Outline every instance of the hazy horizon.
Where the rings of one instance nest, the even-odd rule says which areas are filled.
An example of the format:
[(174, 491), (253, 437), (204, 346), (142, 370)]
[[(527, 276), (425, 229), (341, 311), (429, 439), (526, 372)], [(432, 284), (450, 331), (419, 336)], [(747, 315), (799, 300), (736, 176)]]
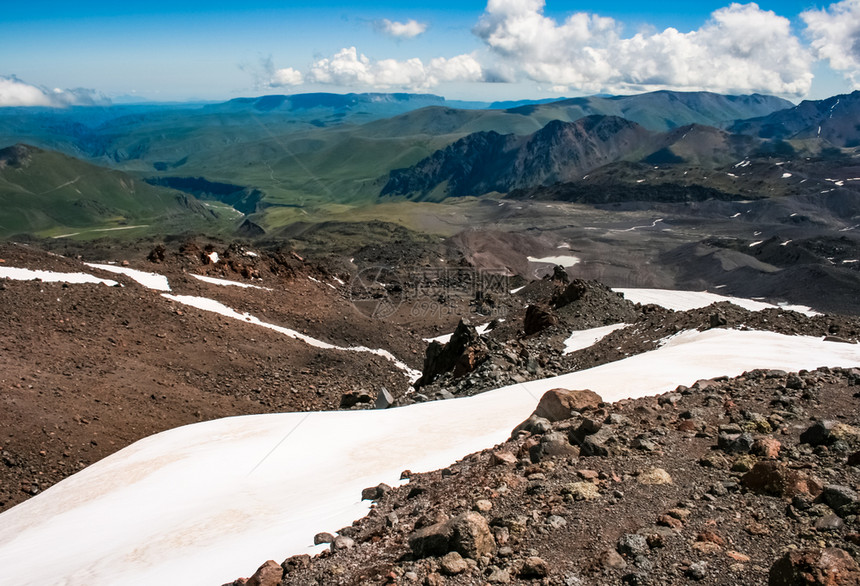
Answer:
[(675, 1), (647, 7), (626, 0), (611, 3), (528, 0), (437, 2), (429, 7), (406, 7), (396, 2), (283, 2), (252, 0), (242, 3), (156, 0), (118, 5), (101, 0), (86, 0), (72, 4), (48, 0), (35, 0), (6, 7), (0, 21), (0, 50), (6, 59), (0, 71), (0, 105), (61, 105), (135, 101), (174, 102), (219, 101), (266, 94), (396, 92), (431, 93), (455, 100), (491, 101), (638, 93), (662, 89), (740, 94), (759, 93), (777, 95), (794, 101), (824, 98), (860, 87), (860, 59), (853, 40), (860, 35), (860, 0), (849, 0), (815, 7), (798, 1), (739, 4), (711, 2), (692, 5)]

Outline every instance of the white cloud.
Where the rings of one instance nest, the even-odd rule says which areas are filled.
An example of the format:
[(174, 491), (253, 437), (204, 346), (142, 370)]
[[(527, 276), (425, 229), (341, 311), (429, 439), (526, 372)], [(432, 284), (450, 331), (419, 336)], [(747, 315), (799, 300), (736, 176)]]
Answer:
[(802, 13), (801, 17), (807, 25), (807, 33), (811, 40), (811, 46), (817, 58), (828, 61), (831, 68), (842, 73), (850, 81), (855, 89), (860, 89), (860, 0), (844, 0), (821, 10), (810, 10)]
[(400, 39), (409, 39), (414, 38), (424, 33), (428, 28), (427, 23), (421, 23), (413, 19), (403, 22), (392, 21), (388, 19), (383, 19), (375, 23), (377, 29), (387, 35)]
[(482, 77), (482, 67), (472, 55), (460, 55), (450, 59), (440, 58), (432, 59), (426, 66), (418, 57), (402, 61), (393, 59), (373, 60), (358, 52), (354, 46), (341, 50), (330, 58), (323, 58), (313, 63), (305, 77), (306, 81), (318, 83), (352, 87), (356, 86), (380, 89), (395, 88), (416, 89), (427, 89), (443, 82), (458, 81), (479, 81)]
[(279, 69), (273, 72), (268, 85), (271, 87), (279, 87), (300, 85), (303, 81), (303, 76), (301, 72), (293, 68), (289, 67), (287, 68)]
[(59, 89), (51, 90), (26, 83), (14, 76), (0, 76), (0, 107), (40, 106), (45, 107), (64, 107), (76, 105), (95, 105), (109, 103), (108, 99), (93, 90), (81, 88), (63, 90)]
[(621, 92), (665, 88), (692, 90), (705, 89), (731, 93), (756, 91), (788, 95), (803, 95), (810, 89), (812, 57), (792, 33), (789, 21), (770, 11), (763, 11), (755, 4), (732, 4), (713, 13), (711, 19), (698, 30), (682, 33), (672, 28), (656, 33), (640, 33), (628, 38), (622, 37), (620, 25), (614, 19), (576, 12), (561, 23), (543, 15), (544, 0), (490, 0), (474, 31), (487, 45), (496, 61), (493, 69), (502, 79), (515, 80), (524, 78), (547, 85), (591, 92), (604, 91)]

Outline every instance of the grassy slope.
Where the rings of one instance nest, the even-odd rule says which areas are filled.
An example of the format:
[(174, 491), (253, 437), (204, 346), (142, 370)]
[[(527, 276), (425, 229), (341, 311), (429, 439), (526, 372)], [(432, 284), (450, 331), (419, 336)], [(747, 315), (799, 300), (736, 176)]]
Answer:
[[(176, 191), (148, 185), (122, 172), (102, 168), (59, 153), (21, 146), (11, 158), (4, 158), (0, 166), (0, 235), (5, 236), (24, 232), (52, 235), (74, 231), (120, 227), (136, 224), (157, 224), (161, 227), (178, 226), (205, 226), (215, 229), (220, 223), (201, 203)], [(1, 153), (9, 154), (11, 149), (4, 149)]]

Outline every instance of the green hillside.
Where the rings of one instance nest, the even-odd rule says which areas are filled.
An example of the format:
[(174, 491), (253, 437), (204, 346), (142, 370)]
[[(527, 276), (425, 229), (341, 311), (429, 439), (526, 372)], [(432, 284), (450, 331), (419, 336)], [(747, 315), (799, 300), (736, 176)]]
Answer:
[(198, 226), (216, 229), (235, 218), (227, 218), (230, 214), (210, 208), (192, 197), (177, 191), (151, 186), (124, 173), (99, 167), (59, 153), (20, 144), (0, 150), (0, 236), (26, 233), (54, 236), (77, 232), (92, 232), (91, 237), (96, 237), (101, 230), (143, 230), (149, 228), (160, 231)]

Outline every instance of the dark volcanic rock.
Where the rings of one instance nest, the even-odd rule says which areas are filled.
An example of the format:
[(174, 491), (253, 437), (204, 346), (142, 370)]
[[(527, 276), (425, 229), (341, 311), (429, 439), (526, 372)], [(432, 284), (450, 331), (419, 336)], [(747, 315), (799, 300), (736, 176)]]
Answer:
[(548, 308), (543, 307), (536, 305), (530, 305), (526, 310), (524, 321), (524, 331), (527, 336), (535, 334), (555, 325), (558, 323), (558, 319), (551, 312)]
[(444, 345), (435, 341), (430, 344), (426, 351), (422, 376), (414, 385), (418, 387), (432, 383), (437, 376), (453, 371), (458, 377), (473, 370), (486, 356), (486, 347), (476, 329), (467, 321), (461, 319), (449, 341)]
[(484, 555), (492, 554), (495, 550), (495, 541), (485, 518), (478, 513), (468, 512), (441, 523), (438, 523), (415, 531), (409, 538), (409, 545), (416, 557), (442, 556), (451, 551), (455, 551), (465, 557), (476, 559)]

